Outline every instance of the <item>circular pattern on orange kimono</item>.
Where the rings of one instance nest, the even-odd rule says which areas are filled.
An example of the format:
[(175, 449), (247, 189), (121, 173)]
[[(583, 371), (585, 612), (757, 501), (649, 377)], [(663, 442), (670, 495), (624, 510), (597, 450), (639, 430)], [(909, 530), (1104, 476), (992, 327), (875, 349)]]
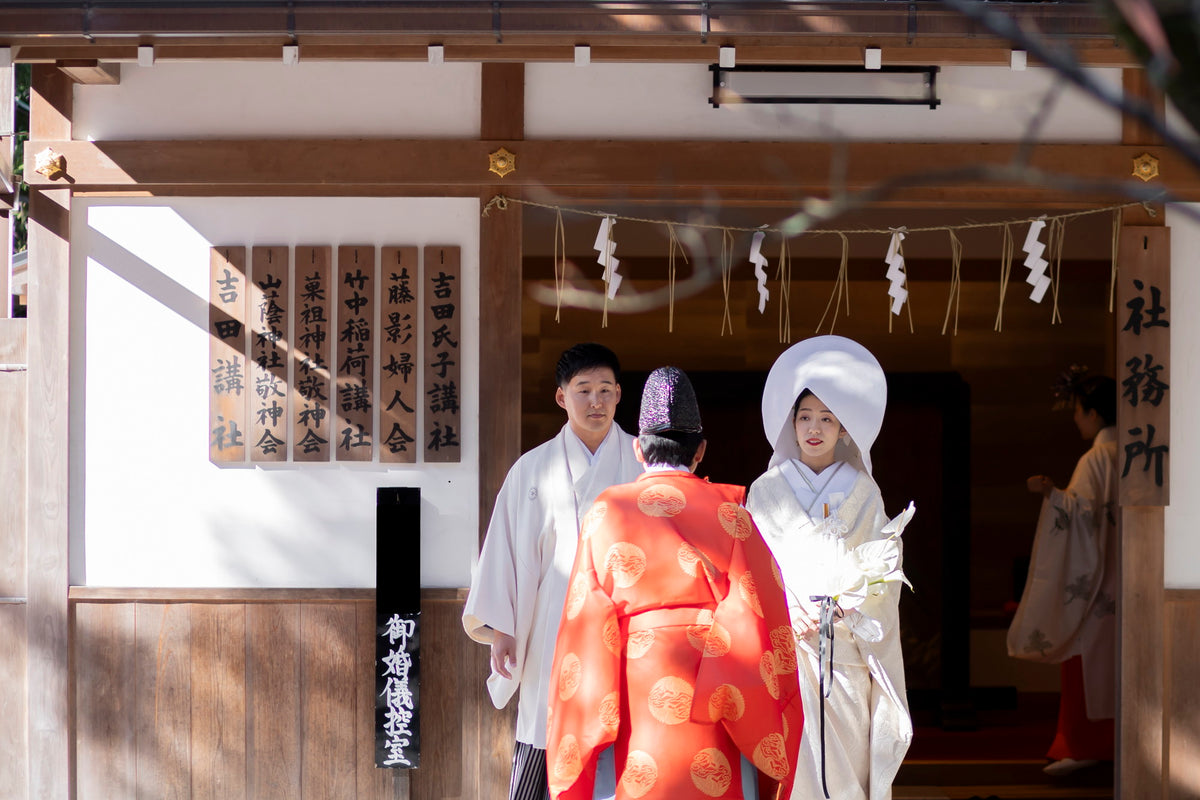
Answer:
[(608, 510), (608, 504), (604, 501), (596, 501), (585, 516), (581, 525), (580, 534), (580, 539), (587, 539), (603, 521)]
[(647, 562), (645, 553), (641, 548), (631, 542), (617, 542), (610, 547), (605, 556), (604, 569), (611, 574), (615, 586), (621, 588), (629, 588), (635, 585), (645, 572)]
[(771, 560), (772, 573), (776, 583), (781, 589), (784, 588), (784, 584), (781, 571), (776, 561), (773, 557)]
[(615, 655), (619, 655), (621, 651), (621, 639), (619, 623), (615, 616), (609, 616), (606, 620), (602, 629), (602, 641), (604, 645), (609, 651)]
[(686, 498), (683, 492), (674, 486), (659, 484), (650, 485), (640, 493), (637, 499), (638, 507), (644, 514), (654, 517), (673, 517), (682, 512), (686, 506)]
[(763, 617), (763, 612), (759, 597), (756, 581), (750, 571), (747, 571), (738, 578), (738, 586), (740, 595), (743, 600), (759, 618)]
[(700, 557), (698, 552), (694, 546), (684, 541), (679, 547), (676, 554), (678, 563), (683, 572), (691, 577), (695, 577), (699, 574), (700, 566)]
[(752, 756), (752, 760), (756, 767), (776, 781), (781, 781), (789, 774), (790, 768), (787, 759), (785, 741), (782, 735), (778, 733), (771, 733), (762, 739), (754, 749)]
[(576, 693), (581, 683), (582, 665), (581, 660), (575, 653), (567, 653), (563, 658), (560, 664), (559, 674), (558, 693), (560, 701), (567, 701)]
[(793, 631), (789, 626), (780, 626), (770, 632), (769, 637), (776, 656), (775, 665), (779, 674), (790, 674), (795, 672), (797, 668), (797, 660), (795, 642)]
[(742, 692), (735, 686), (731, 684), (722, 684), (715, 689), (709, 700), (709, 712), (710, 718), (714, 724), (722, 720), (736, 721), (740, 719), (745, 711), (745, 702)]
[(620, 779), (623, 788), (628, 795), (635, 798), (640, 798), (650, 791), (658, 780), (658, 767), (654, 759), (644, 751), (636, 750), (629, 753)]
[(780, 687), (777, 675), (778, 671), (776, 655), (769, 650), (764, 652), (760, 658), (759, 667), (760, 675), (770, 695), (774, 699), (779, 699), (780, 695)]
[(553, 766), (553, 775), (557, 781), (569, 784), (573, 783), (582, 774), (583, 766), (580, 747), (575, 737), (570, 734), (565, 734), (560, 741)]
[(588, 591), (588, 580), (587, 575), (579, 572), (571, 583), (565, 607), (567, 619), (574, 619), (582, 610), (585, 604)]
[(689, 718), (692, 704), (694, 690), (692, 685), (685, 679), (673, 676), (666, 676), (656, 681), (649, 692), (648, 705), (651, 715), (662, 724), (671, 725), (683, 723)]
[(696, 753), (691, 763), (691, 777), (694, 785), (702, 792), (713, 797), (719, 797), (727, 791), (732, 781), (732, 770), (729, 762), (725, 755), (717, 748), (707, 748)]
[(737, 503), (727, 502), (719, 505), (717, 511), (718, 519), (723, 529), (731, 536), (740, 541), (747, 540), (753, 531), (753, 524), (750, 516), (746, 509)]
[(620, 720), (619, 697), (619, 693), (614, 691), (606, 695), (602, 700), (600, 704), (598, 716), (602, 727), (607, 731), (615, 734), (618, 729)]
[(653, 645), (655, 640), (655, 634), (653, 630), (643, 630), (629, 633), (626, 645), (626, 654), (628, 658), (635, 659), (643, 657), (650, 649)]
[[(718, 657), (726, 654), (731, 650), (732, 642), (730, 633), (720, 624), (713, 622), (699, 622), (694, 625), (687, 626), (686, 633), (689, 643), (696, 649), (702, 652), (705, 657)], [(711, 612), (707, 612), (708, 620), (712, 619)]]

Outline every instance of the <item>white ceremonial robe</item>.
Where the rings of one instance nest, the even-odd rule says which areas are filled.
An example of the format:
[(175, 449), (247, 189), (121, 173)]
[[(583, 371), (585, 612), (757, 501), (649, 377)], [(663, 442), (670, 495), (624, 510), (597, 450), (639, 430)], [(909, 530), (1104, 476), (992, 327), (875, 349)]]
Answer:
[(1119, 511), (1116, 505), (1119, 478), (1117, 428), (1107, 426), (1097, 434), (1090, 449), (1081, 457), (1065, 490), (1055, 489), (1044, 499), (1037, 526), (1026, 585), (1007, 637), (1009, 656), (1047, 663), (1056, 663), (1081, 655), (1087, 716), (1092, 720), (1115, 717), (1116, 687), (1116, 599), (1119, 595), (1118, 563)]
[(503, 708), (519, 688), (516, 740), (545, 749), (549, 684), (557, 633), (576, 550), (580, 522), (597, 495), (609, 486), (632, 481), (642, 472), (632, 447), (633, 438), (615, 424), (588, 466), (586, 449), (566, 424), (554, 438), (522, 455), (510, 470), (497, 498), (463, 613), (463, 627), (473, 640), (490, 645), (494, 629), (515, 637), (516, 663), (510, 680), (492, 672), (487, 684), (494, 706)]
[[(835, 624), (831, 695), (825, 699), (826, 716), (824, 742), (826, 780), (831, 800), (889, 800), (892, 784), (912, 738), (899, 633), (899, 584), (891, 582), (872, 588), (864, 602)], [(817, 606), (809, 596), (838, 594), (844, 587), (832, 585), (837, 574), (842, 582), (849, 573), (845, 552), (866, 542), (888, 538), (881, 528), (888, 524), (879, 489), (869, 475), (844, 463), (824, 488), (827, 470), (818, 475), (792, 459), (769, 470), (751, 486), (747, 506), (780, 566), (793, 620), (800, 614), (816, 616)], [(818, 640), (815, 633), (798, 640), (800, 680), (805, 716), (797, 776), (790, 800), (825, 800), (822, 788)], [(805, 471), (817, 490), (807, 490), (799, 473)], [(831, 519), (822, 519), (827, 502)]]

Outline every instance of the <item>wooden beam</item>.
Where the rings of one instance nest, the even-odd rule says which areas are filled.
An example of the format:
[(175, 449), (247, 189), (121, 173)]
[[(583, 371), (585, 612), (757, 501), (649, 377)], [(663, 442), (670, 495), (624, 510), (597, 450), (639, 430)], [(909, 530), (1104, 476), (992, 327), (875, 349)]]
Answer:
[[(30, 192), (29, 243), (28, 406), (27, 508), (37, 510), (27, 516), (28, 656), (28, 791), (31, 798), (70, 798), (74, 769), (71, 756), (72, 706), (70, 699), (70, 655), (68, 621), (69, 396), (70, 190), (44, 187)], [(70, 139), (73, 83), (62, 72), (51, 66), (34, 66), (31, 96), (31, 136)]]
[(56, 62), (56, 66), (70, 78), (75, 84), (94, 85), (118, 85), (120, 81), (120, 64), (112, 63), (102, 63), (95, 59), (64, 59)]
[[(930, 199), (954, 203), (1026, 201), (1081, 203), (1081, 193), (1053, 180), (1116, 184), (1130, 179), (1134, 158), (1149, 150), (1144, 146), (1092, 144), (1041, 144), (1032, 149), (1027, 183), (1018, 182), (1006, 169), (1013, 161), (1020, 143), (987, 144), (764, 142), (597, 140), (527, 140), (509, 149), (516, 153), (516, 171), (499, 181), (488, 170), (488, 155), (511, 140), (368, 140), (336, 139), (162, 141), (70, 141), (36, 138), (26, 144), (26, 163), (32, 166), (36, 154), (48, 146), (67, 158), (67, 177), (52, 180), (27, 168), (26, 179), (35, 188), (70, 185), (77, 190), (106, 191), (140, 188), (157, 193), (199, 186), (221, 194), (233, 187), (268, 194), (290, 185), (320, 186), (329, 191), (393, 188), (416, 185), (442, 187), (438, 194), (456, 194), (471, 186), (477, 194), (494, 184), (509, 192), (550, 190), (566, 194), (579, 190), (611, 198), (636, 194), (661, 196), (663, 184), (682, 192), (707, 192), (754, 199), (772, 193), (797, 199), (828, 194), (832, 162), (848, 164), (843, 186), (849, 191), (877, 190), (886, 182), (893, 182), (896, 196), (908, 201)], [(1200, 175), (1180, 155), (1164, 148), (1148, 148), (1159, 161), (1162, 184), (1184, 200), (1200, 199)], [(1118, 194), (1092, 187), (1082, 195), (1091, 204), (1119, 199)]]
[(13, 798), (26, 798), (28, 735), (26, 708), (28, 694), (26, 653), (28, 609), (26, 602), (26, 410), (27, 374), (18, 367), (27, 361), (26, 344), (27, 320), (0, 318), (0, 364), (11, 365), (0, 369), (0, 430), (4, 431), (9, 444), (0, 451), (0, 551), (4, 556), (0, 561), (0, 607), (0, 641), (7, 643), (0, 653), (0, 706), (7, 720), (0, 730), (0, 781)]
[[(882, 46), (888, 64), (932, 65), (1009, 66), (1011, 46), (993, 39), (936, 37), (909, 39), (902, 37), (813, 36), (802, 41), (761, 40), (757, 42), (737, 42), (738, 59), (741, 63), (830, 65), (861, 64), (864, 46)], [(365, 41), (360, 36), (297, 36), (303, 62), (388, 61), (425, 62), (429, 43), (444, 44), (446, 61), (513, 63), (571, 63), (578, 36), (551, 41), (546, 37), (507, 37), (499, 44), (492, 37), (400, 36), (377, 35)], [(608, 37), (588, 37), (594, 63), (687, 63), (705, 65), (718, 61), (717, 44), (700, 44), (694, 37), (684, 40), (650, 36), (636, 40)], [(255, 37), (198, 37), (193, 40), (174, 37), (155, 44), (156, 62), (219, 60), (279, 62), (282, 46), (292, 40), (282, 35)], [(136, 47), (125, 38), (88, 43), (81, 37), (52, 44), (42, 39), (9, 39), (21, 63), (54, 63), (60, 60), (99, 59), (105, 62), (136, 62)], [(1137, 67), (1137, 62), (1127, 49), (1116, 47), (1110, 39), (1072, 41), (1072, 51), (1082, 65), (1094, 67)]]
[(1118, 765), (1119, 785), (1115, 787), (1116, 796), (1130, 798), (1163, 798), (1164, 772), (1164, 579), (1164, 509), (1152, 507), (1126, 507), (1121, 509), (1122, 531), (1121, 569), (1122, 573), (1121, 599), (1118, 605), (1120, 624), (1120, 661), (1118, 724)]

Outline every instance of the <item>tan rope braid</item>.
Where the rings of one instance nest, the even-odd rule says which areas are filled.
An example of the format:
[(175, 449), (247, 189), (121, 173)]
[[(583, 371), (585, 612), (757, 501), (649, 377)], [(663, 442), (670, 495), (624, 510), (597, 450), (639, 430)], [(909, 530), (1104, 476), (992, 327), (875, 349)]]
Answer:
[(846, 301), (846, 312), (849, 317), (848, 274), (849, 238), (841, 233), (842, 245), (841, 258), (839, 268), (834, 287), (824, 313), (815, 331), (819, 333), (831, 307), (833, 311), (829, 333), (833, 334), (843, 294)]
[[(1031, 222), (1038, 219), (1055, 220), (1065, 220), (1137, 206), (1147, 207), (1151, 200), (1139, 200), (1053, 216), (1043, 215), (992, 222), (967, 223), (951, 226), (942, 225), (925, 227), (905, 228), (907, 234), (943, 231), (950, 227), (957, 231), (1001, 227), (1006, 224), (1018, 224)], [(484, 217), (493, 206), (505, 211), (508, 204), (512, 203), (551, 210), (560, 209), (566, 213), (598, 217), (610, 217), (617, 220), (665, 225), (669, 223), (682, 224), (675, 220), (618, 215), (603, 211), (572, 208), (501, 195), (492, 198), (484, 209)], [(789, 232), (780, 228), (764, 227), (742, 227), (714, 224), (686, 223), (686, 227), (701, 230), (714, 230), (734, 232), (755, 232), (782, 233)], [(868, 228), (846, 229), (815, 228), (803, 231), (805, 235), (864, 234), (890, 234), (893, 229), (872, 229)]]
[(496, 195), (490, 199), (481, 212), (481, 216), (488, 217), (492, 208), (496, 208), (502, 211), (507, 210), (510, 198), (502, 195)]
[(724, 309), (721, 332), (724, 337), (727, 326), (731, 336), (733, 332), (730, 310), (730, 298), (732, 262), (734, 243), (734, 236), (731, 229), (723, 229), (721, 264), (723, 293), (724, 293)]
[(1003, 231), (1003, 239), (1001, 259), (999, 303), (994, 329), (997, 332), (1001, 332), (1004, 303), (1012, 268), (1012, 263), (1015, 251), (1015, 246), (1010, 225), (1005, 224)]
[(787, 237), (784, 234), (781, 238), (781, 244), (777, 272), (777, 279), (780, 283), (779, 342), (783, 344), (791, 344), (790, 319), (790, 294), (791, 274), (790, 251)]
[(556, 310), (555, 319), (556, 323), (560, 322), (561, 309), (563, 292), (565, 288), (566, 264), (567, 259), (565, 239), (565, 231), (560, 210), (556, 214), (554, 249), (554, 265), (556, 300)]
[(686, 252), (678, 240), (673, 223), (667, 223), (669, 238), (668, 275), (668, 302), (669, 310), (668, 331), (673, 333), (673, 325), (675, 294), (676, 272), (676, 252), (680, 254), (686, 263), (690, 263), (687, 258)]
[(1052, 273), (1053, 306), (1051, 324), (1058, 324), (1062, 322), (1059, 306), (1059, 292), (1061, 277), (1061, 265), (1063, 245), (1065, 238), (1065, 220), (1059, 218), (1051, 219), (1050, 229), (1051, 228), (1049, 248)]
[(957, 335), (959, 312), (959, 307), (961, 296), (961, 273), (962, 245), (953, 229), (947, 229), (950, 238), (952, 257), (950, 289), (947, 308), (941, 335), (945, 335), (949, 323), (952, 307), (954, 314), (954, 325), (953, 334)]
[(1123, 209), (1118, 208), (1113, 211), (1112, 247), (1109, 302), (1109, 312), (1112, 313), (1114, 309), (1115, 291), (1118, 275), (1118, 260), (1120, 240), (1120, 235), (1123, 219)]

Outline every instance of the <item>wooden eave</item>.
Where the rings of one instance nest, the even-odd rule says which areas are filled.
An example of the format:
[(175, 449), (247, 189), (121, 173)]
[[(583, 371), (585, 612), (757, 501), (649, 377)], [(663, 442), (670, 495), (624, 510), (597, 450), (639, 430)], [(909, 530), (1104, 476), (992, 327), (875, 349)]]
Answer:
[[(905, 3), (867, 2), (641, 2), (607, 3), (566, 0), (483, 2), (378, 2), (355, 4), (274, 0), (168, 2), (12, 0), (0, 7), (0, 46), (10, 46), (17, 62), (48, 63), (63, 60), (134, 61), (140, 45), (154, 46), (156, 61), (211, 59), (280, 60), (283, 45), (298, 45), (301, 61), (348, 60), (425, 60), (429, 44), (443, 45), (447, 61), (571, 61), (575, 45), (589, 44), (593, 61), (714, 62), (719, 46), (736, 45), (739, 63), (861, 63), (864, 46), (885, 48), (888, 63), (1007, 64), (1010, 47), (974, 22), (932, 0)], [(1054, 42), (1067, 43), (1084, 65), (1128, 66), (1134, 63), (1130, 54), (1116, 44), (1103, 18), (1089, 2), (989, 3)]]

